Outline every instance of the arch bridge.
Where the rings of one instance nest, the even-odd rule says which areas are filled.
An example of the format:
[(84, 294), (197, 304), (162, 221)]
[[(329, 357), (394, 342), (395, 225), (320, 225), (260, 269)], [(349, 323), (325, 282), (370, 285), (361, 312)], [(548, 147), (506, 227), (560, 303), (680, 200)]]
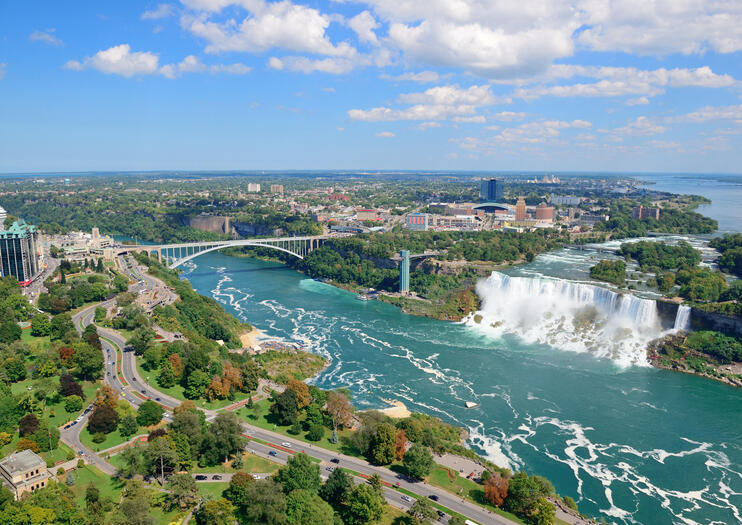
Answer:
[(240, 247), (244, 246), (268, 248), (283, 252), (302, 259), (308, 254), (322, 245), (330, 236), (304, 236), (302, 237), (263, 238), (169, 244), (159, 245), (134, 245), (122, 246), (116, 251), (116, 255), (131, 252), (144, 252), (150, 254), (156, 254), (162, 260), (166, 261), (170, 268), (175, 268), (203, 254), (231, 247)]

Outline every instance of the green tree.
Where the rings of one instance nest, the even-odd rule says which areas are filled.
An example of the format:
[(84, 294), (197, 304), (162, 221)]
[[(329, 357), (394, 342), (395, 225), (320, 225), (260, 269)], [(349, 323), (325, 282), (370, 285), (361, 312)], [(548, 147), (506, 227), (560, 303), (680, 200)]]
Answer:
[(234, 514), (234, 508), (230, 502), (224, 498), (220, 498), (215, 500), (207, 501), (201, 505), (195, 513), (195, 517), (197, 525), (233, 525), (235, 521)]
[(270, 408), (271, 413), (274, 414), (280, 425), (290, 425), (296, 422), (298, 417), (298, 401), (296, 392), (290, 388), (275, 396), (274, 401)]
[(331, 506), (320, 498), (317, 493), (309, 490), (303, 490), (299, 489), (291, 492), (286, 498), (288, 523), (294, 525), (333, 525), (334, 521), (334, 512)]
[(120, 524), (135, 525), (154, 525), (155, 521), (150, 512), (150, 505), (151, 497), (148, 491), (138, 482), (129, 481), (124, 491), (124, 496), (119, 504), (119, 510), (120, 516), (117, 517), (116, 525)]
[(157, 403), (151, 400), (148, 400), (141, 404), (137, 412), (136, 421), (140, 426), (149, 426), (154, 425), (160, 422), (164, 413), (163, 408)]
[(112, 432), (118, 427), (119, 417), (114, 409), (107, 405), (100, 405), (95, 407), (88, 421), (88, 430), (92, 433), (101, 432), (105, 434)]
[(185, 509), (195, 504), (198, 500), (199, 491), (195, 479), (189, 474), (173, 474), (166, 486), (169, 491), (166, 499), (170, 508), (176, 508)]
[(207, 386), (210, 382), (209, 375), (204, 371), (196, 369), (191, 372), (187, 377), (186, 382), (186, 387), (184, 391), (184, 396), (189, 399), (197, 399), (203, 397)]
[(0, 343), (10, 344), (15, 341), (20, 340), (22, 333), (20, 326), (15, 321), (11, 320), (6, 320), (0, 324)]
[(164, 479), (165, 471), (169, 471), (173, 470), (177, 462), (177, 453), (172, 442), (165, 437), (157, 437), (148, 444), (144, 451), (144, 465), (147, 472), (158, 475), (161, 480)]
[(349, 474), (344, 469), (336, 468), (330, 475), (324, 485), (320, 488), (319, 493), (321, 497), (336, 509), (340, 509), (347, 499), (354, 486), (353, 482)]
[(127, 342), (127, 345), (131, 346), (137, 356), (142, 356), (154, 341), (155, 335), (154, 331), (150, 328), (146, 326), (140, 326), (134, 330), (134, 332)]
[(382, 423), (377, 427), (376, 432), (373, 438), (370, 451), (370, 458), (373, 463), (379, 465), (387, 465), (392, 463), (395, 458), (395, 454), (396, 432), (394, 427), (388, 423)]
[(246, 496), (247, 504), (234, 505), (238, 508), (236, 514), (241, 525), (284, 525), (287, 523), (286, 514), (286, 499), (281, 487), (271, 480), (258, 480), (249, 486), (247, 495)]
[(72, 360), (75, 367), (75, 374), (79, 379), (98, 380), (102, 375), (104, 364), (104, 358), (102, 352), (85, 343), (77, 343), (73, 345), (74, 349), (74, 354)]
[(160, 362), (162, 358), (162, 354), (159, 348), (151, 346), (145, 350), (143, 356), (143, 365), (145, 369), (150, 371), (155, 370), (159, 367)]
[(164, 388), (169, 388), (175, 385), (176, 379), (171, 363), (167, 359), (162, 362), (162, 364), (160, 368), (160, 372), (158, 376), (157, 381), (160, 386)]
[(78, 412), (82, 409), (82, 398), (76, 395), (72, 395), (65, 398), (65, 402), (64, 407), (65, 407), (65, 411), (69, 413)]
[(119, 432), (122, 437), (127, 438), (131, 437), (136, 433), (138, 429), (138, 425), (135, 417), (131, 414), (127, 414), (120, 419), (119, 428)]
[(31, 322), (31, 335), (37, 337), (41, 337), (50, 335), (51, 331), (51, 321), (48, 315), (44, 314), (39, 314), (34, 316)]
[(411, 517), (415, 524), (428, 524), (435, 520), (437, 516), (436, 510), (427, 498), (420, 497), (416, 500), (407, 512)]
[(145, 471), (144, 464), (144, 460), (140, 446), (126, 447), (119, 455), (120, 461), (120, 467), (116, 475), (129, 478), (137, 474), (143, 474)]
[(403, 464), (408, 475), (413, 478), (420, 480), (429, 475), (435, 463), (432, 456), (427, 447), (418, 444), (414, 444), (411, 448), (405, 452), (403, 459)]
[(348, 525), (361, 525), (375, 522), (379, 520), (383, 514), (385, 503), (383, 499), (370, 485), (364, 484), (355, 487), (349, 495), (343, 514), (343, 520)]
[(307, 435), (307, 439), (311, 441), (319, 441), (323, 438), (325, 434), (325, 430), (324, 426), (320, 423), (312, 423), (309, 428), (309, 431)]
[(246, 506), (250, 503), (249, 499), (250, 489), (251, 485), (255, 482), (253, 476), (246, 472), (240, 471), (232, 475), (228, 488), (224, 492), (225, 497), (231, 501), (236, 506)]
[(206, 465), (216, 465), (226, 460), (237, 453), (242, 453), (245, 445), (245, 439), (242, 435), (242, 426), (236, 415), (232, 412), (223, 411), (218, 413), (212, 424), (208, 427), (203, 444), (202, 455), (202, 462)]
[(276, 480), (282, 484), (285, 493), (289, 494), (294, 490), (301, 489), (313, 492), (317, 492), (321, 484), (319, 465), (313, 462), (308, 455), (300, 452), (296, 454), (288, 460), (287, 464), (279, 470), (276, 476)]
[(68, 332), (73, 332), (75, 328), (70, 314), (66, 313), (61, 313), (51, 317), (50, 336), (51, 340), (56, 340), (63, 339)]

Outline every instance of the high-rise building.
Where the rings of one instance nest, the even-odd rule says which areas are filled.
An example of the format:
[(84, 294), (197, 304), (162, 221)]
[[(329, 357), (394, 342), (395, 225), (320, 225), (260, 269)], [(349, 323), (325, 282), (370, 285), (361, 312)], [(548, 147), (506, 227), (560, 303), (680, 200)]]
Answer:
[(631, 215), (632, 219), (638, 220), (646, 218), (652, 218), (659, 221), (660, 213), (660, 208), (648, 208), (641, 205), (640, 206), (632, 208), (632, 213)]
[(491, 178), (493, 179), (486, 179), (481, 181), (480, 195), (481, 201), (492, 202), (502, 202), (504, 198), (504, 183), (502, 179)]
[(409, 293), (409, 283), (410, 261), (410, 250), (403, 250), (399, 252), (402, 259), (401, 258), (399, 265), (400, 272), (399, 283), (399, 289), (400, 293), (405, 294)]
[(521, 221), (526, 220), (527, 216), (526, 209), (526, 204), (524, 199), (521, 195), (518, 199), (515, 210), (515, 221)]
[(1, 207), (0, 208), (0, 230), (4, 229), (4, 223), (7, 217), (7, 213), (5, 209)]
[(284, 189), (283, 185), (275, 184), (274, 184), (270, 186), (270, 192), (274, 194), (278, 194), (283, 195), (284, 191)]
[(0, 275), (5, 276), (14, 275), (22, 286), (27, 286), (39, 271), (39, 263), (38, 259), (40, 246), (39, 245), (38, 233), (35, 226), (27, 225), (22, 219), (13, 223), (8, 230), (0, 231)]
[(262, 191), (261, 190), (261, 185), (256, 183), (248, 183), (247, 191), (253, 193)]

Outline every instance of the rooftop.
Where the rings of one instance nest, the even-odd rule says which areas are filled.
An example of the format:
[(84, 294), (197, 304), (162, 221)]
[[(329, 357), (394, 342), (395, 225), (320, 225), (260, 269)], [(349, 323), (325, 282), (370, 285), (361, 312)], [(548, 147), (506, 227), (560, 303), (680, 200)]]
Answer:
[(34, 233), (36, 230), (36, 226), (32, 225), (28, 225), (23, 219), (19, 219), (12, 224), (7, 230), (0, 230), (0, 235), (8, 234), (12, 236), (24, 235), (28, 233)]
[(32, 451), (28, 449), (22, 451), (13, 453), (0, 461), (0, 466), (7, 472), (12, 475), (18, 472), (23, 472), (39, 466), (46, 467), (46, 463), (42, 458)]

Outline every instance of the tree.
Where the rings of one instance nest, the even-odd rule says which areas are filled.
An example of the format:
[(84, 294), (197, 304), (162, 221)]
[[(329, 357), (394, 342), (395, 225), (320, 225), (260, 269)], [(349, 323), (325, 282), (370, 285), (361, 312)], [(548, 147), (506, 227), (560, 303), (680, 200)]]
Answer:
[(542, 497), (537, 500), (535, 507), (530, 516), (530, 521), (535, 525), (552, 525), (556, 516), (556, 509), (554, 505), (545, 498)]
[(169, 388), (175, 385), (176, 379), (170, 360), (165, 360), (162, 364), (160, 368), (160, 372), (158, 376), (157, 381), (160, 386), (164, 388)]
[(174, 474), (170, 479), (166, 487), (170, 491), (166, 498), (169, 506), (171, 509), (176, 507), (182, 509), (188, 508), (197, 502), (199, 492), (194, 478), (189, 474)]
[(101, 388), (96, 391), (96, 398), (94, 402), (94, 406), (107, 406), (117, 411), (118, 396), (118, 392), (109, 385), (105, 384)]
[(11, 357), (6, 359), (3, 366), (7, 375), (9, 382), (15, 382), (20, 381), (26, 378), (27, 372), (22, 360), (17, 358)]
[(307, 407), (311, 401), (311, 397), (309, 391), (308, 385), (305, 383), (296, 379), (290, 379), (287, 384), (287, 389), (291, 389), (296, 393), (297, 405), (299, 409)]
[(16, 451), (20, 451), (24, 450), (29, 449), (37, 453), (40, 451), (40, 447), (36, 442), (31, 440), (27, 438), (21, 438), (16, 445)]
[(292, 525), (333, 525), (334, 521), (334, 512), (331, 506), (320, 498), (317, 493), (309, 490), (295, 490), (288, 495), (286, 500), (288, 523)]
[(173, 419), (169, 426), (171, 432), (182, 434), (186, 436), (190, 445), (191, 450), (195, 455), (201, 450), (204, 437), (205, 427), (205, 417), (203, 413), (195, 409), (195, 406), (190, 408), (184, 408), (193, 402), (187, 401), (174, 409)]
[(369, 485), (363, 484), (355, 487), (349, 495), (343, 515), (344, 522), (348, 525), (359, 525), (371, 523), (379, 520), (383, 514), (385, 502), (381, 496)]
[(22, 437), (30, 435), (36, 432), (39, 428), (39, 421), (37, 417), (33, 413), (29, 413), (22, 417), (19, 422), (19, 435)]
[(416, 500), (407, 512), (412, 518), (416, 524), (430, 523), (432, 521), (436, 519), (437, 515), (436, 510), (427, 498), (420, 497)]
[(212, 424), (208, 427), (204, 442), (204, 447), (202, 451), (202, 461), (207, 465), (216, 465), (237, 453), (242, 453), (245, 445), (245, 439), (242, 435), (242, 427), (236, 415), (232, 412), (227, 412), (223, 411), (218, 413)]
[(197, 525), (233, 525), (234, 521), (234, 508), (230, 502), (224, 498), (221, 498), (203, 503), (195, 513), (195, 517)]
[(395, 459), (402, 460), (404, 456), (407, 449), (408, 439), (407, 441), (406, 432), (402, 429), (398, 429), (395, 436)]
[(100, 498), (100, 493), (98, 488), (91, 484), (86, 487), (85, 496), (85, 501), (87, 506), (90, 507), (92, 503), (97, 503)]
[(136, 355), (138, 356), (142, 356), (152, 343), (154, 341), (155, 333), (151, 328), (145, 326), (141, 326), (136, 329), (126, 344), (132, 346)]
[(31, 322), (31, 335), (37, 337), (41, 337), (50, 335), (51, 331), (51, 322), (49, 316), (45, 314), (39, 314), (34, 316)]
[(162, 354), (159, 348), (151, 346), (145, 350), (143, 356), (143, 365), (145, 369), (150, 371), (155, 370), (159, 367), (160, 362), (162, 358)]
[(418, 444), (414, 444), (404, 455), (403, 460), (403, 464), (408, 475), (415, 479), (422, 479), (429, 475), (435, 463), (431, 454), (427, 448)]
[(65, 374), (60, 377), (60, 392), (64, 397), (71, 396), (77, 396), (83, 399), (84, 395), (83, 390), (81, 385), (75, 381), (73, 376), (70, 374)]
[(553, 487), (545, 480), (537, 476), (528, 476), (526, 472), (521, 471), (513, 475), (509, 480), (507, 497), (504, 503), (504, 508), (509, 511), (520, 516), (525, 516), (538, 512), (537, 504), (539, 499), (547, 497), (553, 493)]
[(75, 375), (81, 379), (95, 380), (101, 377), (104, 364), (104, 359), (102, 353), (86, 343), (79, 343), (74, 345), (75, 352), (73, 358), (73, 362), (75, 366)]
[(349, 474), (344, 469), (336, 468), (330, 475), (325, 483), (319, 490), (319, 495), (326, 501), (336, 509), (340, 509), (342, 505), (346, 502), (347, 498), (354, 486), (353, 482)]
[(127, 438), (132, 436), (136, 433), (138, 429), (138, 425), (135, 417), (131, 414), (127, 414), (120, 420), (119, 427), (119, 432), (122, 437)]
[(121, 458), (119, 470), (116, 476), (131, 477), (134, 475), (145, 472), (143, 455), (140, 446), (126, 447), (120, 454), (119, 457)]
[(279, 470), (276, 476), (276, 480), (282, 484), (285, 493), (288, 494), (294, 490), (299, 489), (309, 490), (313, 492), (317, 492), (321, 484), (319, 465), (313, 462), (308, 455), (300, 452), (289, 458), (287, 464)]
[(149, 443), (144, 450), (144, 462), (147, 472), (154, 474), (156, 473), (160, 475), (161, 482), (164, 483), (165, 470), (171, 471), (175, 467), (177, 460), (177, 453), (172, 442), (165, 437), (158, 437)]
[(484, 489), (485, 497), (489, 502), (498, 507), (503, 504), (508, 495), (508, 481), (502, 477), (499, 473), (493, 473), (484, 482)]
[(75, 330), (70, 313), (61, 313), (52, 317), (50, 327), (50, 336), (51, 340), (56, 340), (63, 339), (67, 333)]
[(119, 505), (119, 512), (123, 519), (115, 524), (121, 523), (128, 525), (154, 525), (155, 521), (150, 512), (150, 501), (151, 497), (147, 490), (138, 482), (129, 481), (124, 492), (124, 496)]
[(395, 444), (396, 440), (394, 427), (388, 423), (382, 423), (377, 427), (376, 432), (373, 438), (370, 453), (370, 458), (373, 463), (379, 465), (386, 465), (392, 463), (395, 457)]
[(339, 424), (346, 428), (350, 428), (352, 425), (352, 419), (353, 407), (347, 396), (340, 392), (335, 391), (328, 393), (327, 402), (327, 411), (333, 419), (333, 429), (336, 434), (338, 426)]
[(203, 396), (210, 380), (208, 374), (201, 370), (195, 369), (187, 376), (186, 387), (184, 391), (184, 396), (189, 399), (197, 399)]
[(163, 407), (151, 400), (148, 400), (141, 404), (137, 412), (136, 421), (140, 426), (149, 426), (154, 425), (160, 422), (164, 413)]
[(278, 484), (271, 480), (259, 480), (250, 485), (246, 498), (249, 503), (246, 504), (236, 505), (238, 521), (243, 525), (283, 525), (287, 523), (286, 516), (286, 499), (283, 492)]
[(287, 388), (286, 390), (274, 397), (274, 402), (270, 408), (271, 413), (275, 415), (280, 425), (290, 425), (297, 421), (298, 415), (298, 401), (296, 391)]
[(324, 426), (320, 423), (312, 423), (309, 428), (309, 431), (307, 435), (307, 439), (311, 441), (319, 441), (323, 438), (325, 434), (325, 430)]
[(253, 476), (246, 472), (240, 471), (233, 475), (228, 487), (224, 492), (225, 497), (235, 504), (235, 506), (244, 506), (249, 504), (248, 495), (250, 486), (255, 482)]
[(69, 413), (78, 412), (82, 409), (83, 402), (81, 397), (76, 395), (72, 395), (65, 398), (65, 411)]
[(92, 433), (101, 432), (105, 434), (112, 432), (118, 427), (119, 417), (114, 409), (107, 405), (101, 405), (95, 407), (88, 421), (88, 430)]
[(19, 325), (13, 320), (7, 320), (0, 323), (0, 343), (8, 344), (21, 339), (22, 331)]

